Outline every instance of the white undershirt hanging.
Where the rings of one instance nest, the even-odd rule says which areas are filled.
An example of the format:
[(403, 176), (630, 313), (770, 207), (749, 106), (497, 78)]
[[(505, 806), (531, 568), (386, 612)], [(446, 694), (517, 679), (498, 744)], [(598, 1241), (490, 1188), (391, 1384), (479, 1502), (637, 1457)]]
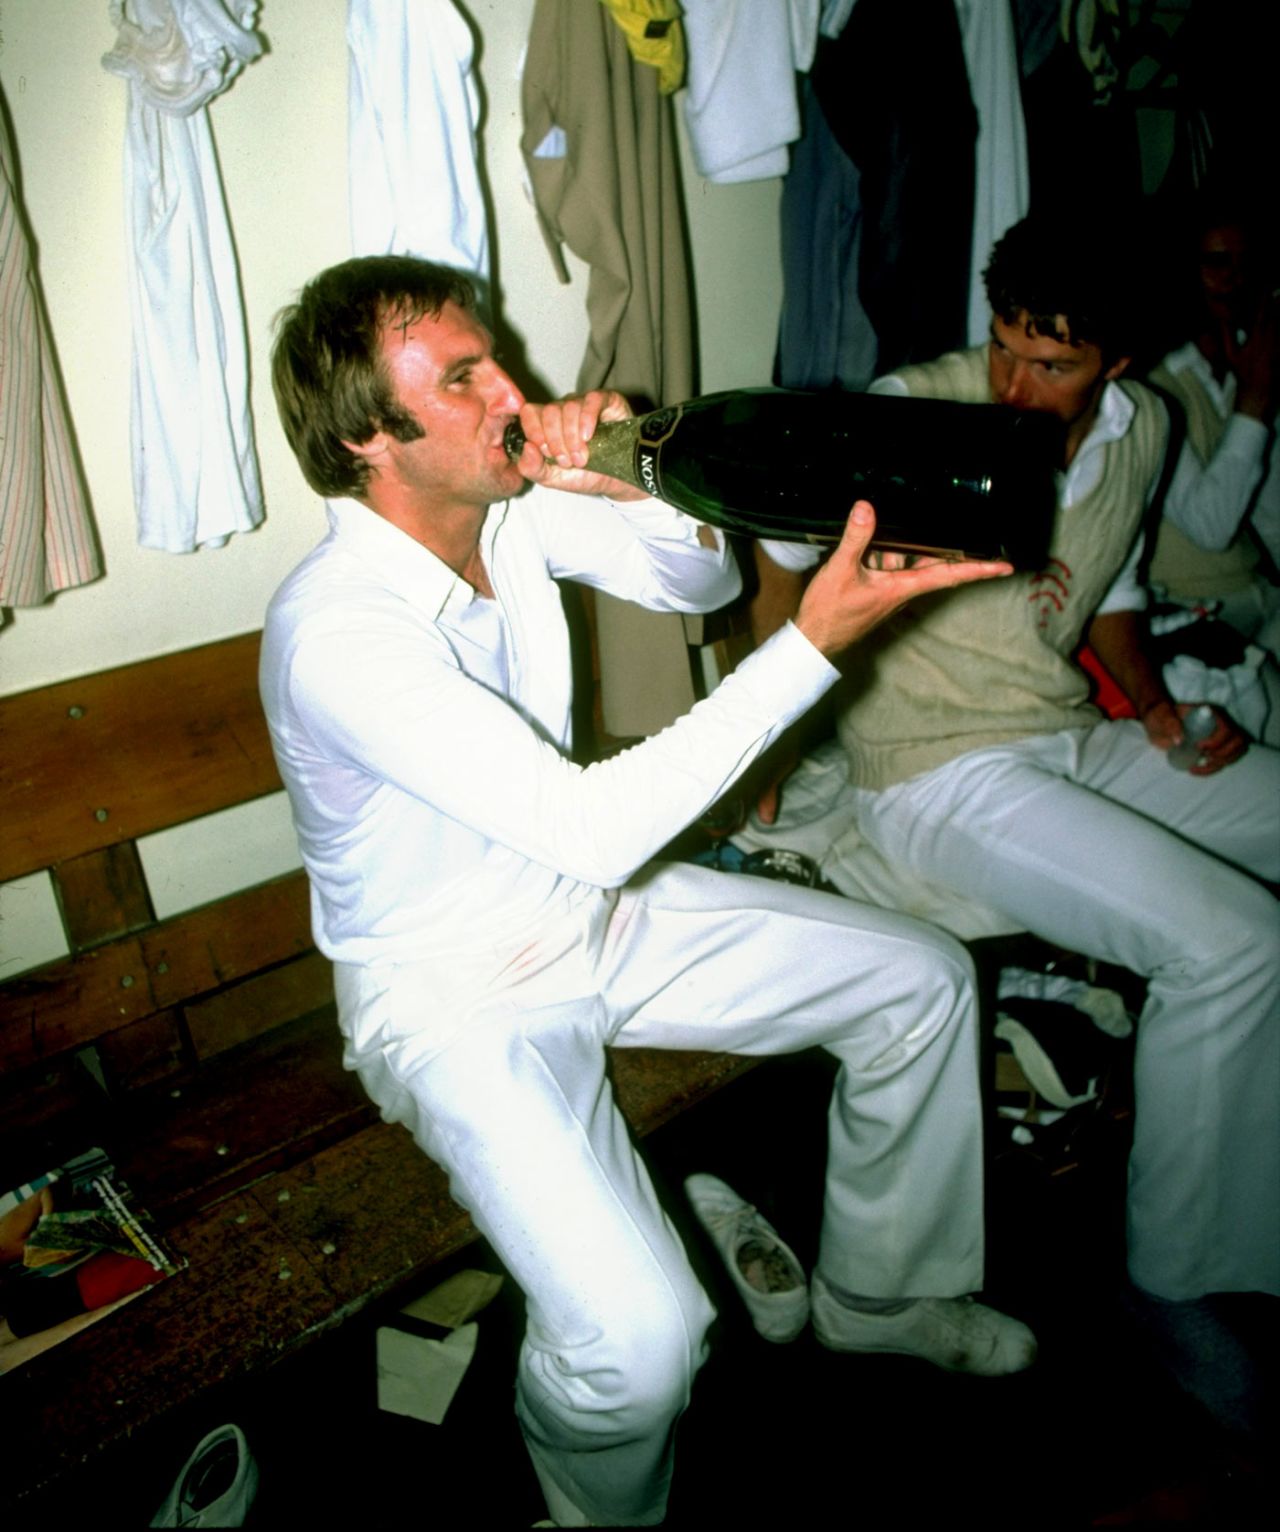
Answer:
[(476, 158), (476, 131), (479, 115), (478, 91), (471, 70), (474, 48), (471, 30), (450, 0), (348, 0), (349, 92), (349, 201), (354, 254), (413, 254), (465, 270), (488, 284), (489, 266), (487, 223)]
[(134, 257), (128, 269), (133, 341), (131, 432), (133, 482), (140, 546), (176, 552), (223, 545), (232, 533), (251, 530), (264, 516), (252, 429), (245, 325), (236, 263), (205, 103), (263, 50), (254, 31), (255, 0), (113, 0), (108, 9), (119, 36), (102, 65), (129, 81), (125, 148), (126, 219)]
[(989, 336), (990, 314), (983, 277), (994, 243), (1028, 212), (1030, 191), (1025, 121), (1021, 99), (1016, 36), (1010, 0), (955, 0), (972, 96), (980, 128), (975, 151), (975, 187), (968, 334), (969, 345), (983, 344)]

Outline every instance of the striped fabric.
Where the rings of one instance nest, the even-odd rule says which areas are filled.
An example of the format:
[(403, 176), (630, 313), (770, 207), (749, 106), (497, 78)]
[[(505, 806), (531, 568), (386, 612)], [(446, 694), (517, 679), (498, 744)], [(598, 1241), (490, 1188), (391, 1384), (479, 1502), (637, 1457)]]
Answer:
[(80, 470), (18, 194), (15, 155), (6, 124), (7, 110), (0, 110), (0, 606), (37, 606), (57, 591), (91, 581), (101, 574), (102, 566), (86, 488)]

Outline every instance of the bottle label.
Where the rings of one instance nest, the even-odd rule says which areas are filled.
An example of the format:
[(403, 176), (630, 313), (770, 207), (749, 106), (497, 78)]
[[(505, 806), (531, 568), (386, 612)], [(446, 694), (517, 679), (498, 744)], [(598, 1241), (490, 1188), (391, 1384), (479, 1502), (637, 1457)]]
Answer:
[(659, 465), (661, 445), (670, 437), (683, 413), (683, 404), (655, 411), (645, 416), (636, 445), (635, 461), (641, 482), (646, 491), (657, 498), (662, 498)]

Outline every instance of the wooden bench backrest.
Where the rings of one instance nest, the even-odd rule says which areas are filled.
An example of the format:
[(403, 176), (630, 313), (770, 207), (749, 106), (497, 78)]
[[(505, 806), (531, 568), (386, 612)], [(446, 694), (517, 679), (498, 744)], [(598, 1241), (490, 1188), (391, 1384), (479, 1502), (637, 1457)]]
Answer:
[(0, 699), (0, 734), (6, 742), (0, 766), (0, 819), (6, 827), (0, 853), (0, 881), (7, 881), (137, 840), (142, 836), (272, 792), (280, 786), (258, 697), (256, 673), (261, 634), (253, 633)]
[(306, 879), (300, 872), (241, 891), (189, 912), (157, 922), (137, 845), (138, 838), (262, 797), (280, 787), (257, 691), (258, 633), (252, 633), (0, 699), (0, 882), (49, 871), (62, 915), (71, 955), (0, 985), (0, 1071), (20, 1070), (90, 1044), (100, 1044), (117, 1084), (147, 1083), (324, 1003), (330, 992), (329, 966), (312, 951)]

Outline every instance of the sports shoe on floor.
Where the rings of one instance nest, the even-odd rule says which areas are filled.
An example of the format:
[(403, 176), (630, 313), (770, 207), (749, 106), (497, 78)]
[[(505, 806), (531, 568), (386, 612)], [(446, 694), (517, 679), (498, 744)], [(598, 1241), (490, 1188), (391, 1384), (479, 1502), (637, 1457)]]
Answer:
[(780, 1344), (794, 1340), (804, 1328), (809, 1318), (809, 1292), (805, 1273), (794, 1253), (756, 1208), (745, 1202), (727, 1184), (710, 1174), (700, 1173), (689, 1176), (683, 1186), (695, 1213), (718, 1250), (758, 1332), (766, 1339)]
[(198, 1445), (183, 1468), (167, 1498), (149, 1524), (154, 1528), (238, 1527), (242, 1525), (256, 1494), (258, 1483), (258, 1469), (241, 1430), (236, 1425), (225, 1425), (208, 1434)]
[(840, 1302), (816, 1272), (812, 1282), (813, 1327), (820, 1344), (837, 1351), (898, 1353), (922, 1358), (945, 1370), (991, 1376), (1013, 1373), (1029, 1367), (1035, 1357), (1038, 1343), (1024, 1324), (969, 1298), (921, 1298), (897, 1313), (881, 1314), (859, 1311)]

